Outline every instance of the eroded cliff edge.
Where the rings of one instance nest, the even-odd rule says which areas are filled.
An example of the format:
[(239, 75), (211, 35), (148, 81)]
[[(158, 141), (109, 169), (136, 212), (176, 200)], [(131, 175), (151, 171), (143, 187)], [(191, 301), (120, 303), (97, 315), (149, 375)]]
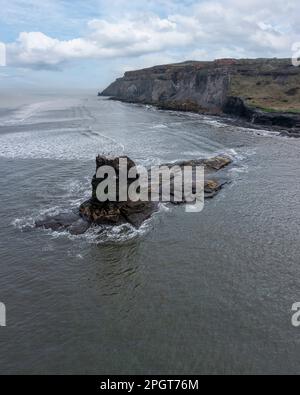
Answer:
[(129, 102), (155, 105), (164, 109), (189, 111), (219, 115), (226, 114), (241, 117), (252, 123), (283, 128), (287, 129), (296, 134), (300, 133), (300, 67), (293, 66), (290, 59), (262, 59), (246, 60), (224, 59), (211, 62), (186, 62), (178, 64), (164, 65), (136, 71), (126, 72), (123, 78), (119, 78), (100, 94), (104, 96), (109, 96), (114, 99)]

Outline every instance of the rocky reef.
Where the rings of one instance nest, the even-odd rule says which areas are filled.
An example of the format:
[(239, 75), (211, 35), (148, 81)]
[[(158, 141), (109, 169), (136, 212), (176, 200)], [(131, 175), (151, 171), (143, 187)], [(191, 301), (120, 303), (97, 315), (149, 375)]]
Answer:
[(243, 118), (247, 121), (256, 124), (287, 129), (291, 133), (300, 134), (300, 67), (294, 67), (289, 59), (258, 59), (250, 60), (222, 59), (211, 62), (188, 62), (154, 67), (125, 73), (124, 77), (118, 79), (103, 91), (100, 95), (127, 102), (155, 105), (162, 109), (188, 111), (220, 115), (224, 114)]
[[(159, 185), (159, 197), (158, 201), (154, 202), (150, 200), (151, 190), (151, 170), (148, 171), (149, 189), (149, 201), (131, 201), (128, 195), (126, 200), (120, 201), (119, 191), (117, 188), (116, 201), (98, 200), (97, 186), (107, 178), (98, 177), (98, 169), (102, 167), (107, 166), (115, 170), (115, 180), (117, 186), (121, 175), (120, 159), (127, 161), (127, 172), (135, 167), (136, 171), (136, 178), (127, 178), (127, 187), (139, 180), (140, 175), (135, 163), (128, 157), (111, 158), (99, 155), (96, 159), (96, 173), (92, 180), (92, 195), (90, 199), (82, 204), (76, 211), (55, 216), (50, 216), (36, 222), (36, 227), (54, 230), (55, 231), (67, 231), (72, 234), (80, 234), (84, 233), (92, 226), (119, 225), (128, 223), (137, 228), (139, 227), (158, 210), (159, 202), (165, 202)], [(231, 164), (232, 160), (226, 156), (218, 156), (213, 158), (178, 162), (164, 165), (167, 168), (172, 169), (175, 165), (179, 169), (183, 169), (186, 165), (194, 169), (198, 166), (203, 166), (205, 171), (204, 192), (205, 198), (213, 198), (230, 179), (221, 171)], [(174, 199), (174, 191), (171, 187), (170, 203), (177, 204)], [(193, 183), (193, 191), (196, 189), (197, 185)], [(186, 203), (183, 196), (181, 203)]]
[[(102, 156), (98, 156), (96, 159), (96, 173), (93, 178), (92, 183), (92, 197), (80, 206), (79, 211), (81, 217), (91, 224), (102, 225), (108, 224), (113, 225), (119, 225), (125, 223), (129, 223), (137, 228), (157, 210), (157, 204), (150, 201), (144, 202), (140, 201), (136, 202), (131, 201), (128, 196), (128, 191), (126, 201), (120, 201), (119, 191), (117, 188), (116, 201), (106, 201), (102, 202), (97, 199), (97, 188), (99, 184), (105, 180), (105, 178), (97, 178), (97, 173), (98, 169), (104, 166), (108, 166), (115, 170), (116, 178), (116, 185), (119, 185), (120, 175), (121, 170), (120, 159), (125, 159), (127, 162), (127, 173), (133, 168), (136, 168), (136, 165), (129, 157), (109, 158)], [(127, 184), (127, 188), (138, 179), (138, 175), (134, 178), (129, 179), (126, 174)]]

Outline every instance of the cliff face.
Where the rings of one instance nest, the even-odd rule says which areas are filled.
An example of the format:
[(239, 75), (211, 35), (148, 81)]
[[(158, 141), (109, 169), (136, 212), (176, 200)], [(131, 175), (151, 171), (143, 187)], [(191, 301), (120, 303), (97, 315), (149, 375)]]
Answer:
[(167, 108), (180, 108), (188, 110), (206, 110), (215, 112), (219, 112), (226, 100), (228, 94), (230, 78), (227, 67), (212, 67), (214, 64), (207, 62), (191, 62), (174, 65), (159, 66), (147, 69), (125, 73), (124, 77), (117, 80), (105, 90), (102, 94), (106, 96), (112, 96), (117, 99), (133, 102), (158, 105)]
[(155, 67), (147, 69), (125, 73), (124, 77), (117, 80), (101, 93), (105, 96), (110, 96), (121, 101), (156, 105), (162, 108), (218, 114), (226, 113), (241, 116), (254, 123), (260, 123), (285, 127), (300, 128), (300, 69), (293, 66), (290, 60), (267, 59), (245, 60), (224, 59), (211, 62), (189, 62)]

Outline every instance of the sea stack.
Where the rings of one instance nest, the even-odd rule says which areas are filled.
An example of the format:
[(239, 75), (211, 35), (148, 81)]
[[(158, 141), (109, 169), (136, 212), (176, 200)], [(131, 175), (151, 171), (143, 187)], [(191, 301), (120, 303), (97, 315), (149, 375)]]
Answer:
[(105, 180), (105, 178), (98, 178), (97, 175), (98, 169), (102, 168), (107, 166), (115, 171), (116, 177), (116, 184), (118, 187), (120, 181), (122, 168), (121, 165), (121, 160), (126, 161), (127, 165), (126, 174), (124, 174), (127, 183), (126, 190), (128, 191), (129, 186), (139, 178), (138, 173), (136, 178), (128, 178), (127, 175), (130, 169), (136, 168), (135, 162), (126, 156), (111, 158), (99, 155), (96, 159), (96, 172), (92, 181), (92, 195), (91, 199), (81, 205), (79, 210), (82, 217), (89, 222), (99, 225), (107, 224), (116, 225), (124, 223), (129, 223), (137, 228), (156, 211), (158, 204), (150, 201), (148, 202), (134, 202), (130, 200), (127, 193), (127, 201), (120, 201), (119, 190), (117, 187), (116, 196), (116, 201), (100, 201), (97, 197), (97, 188), (99, 184)]
[[(139, 180), (140, 174), (137, 169), (135, 162), (126, 156), (117, 157), (98, 156), (96, 159), (96, 172), (92, 179), (92, 189), (91, 198), (85, 202), (81, 204), (78, 210), (60, 214), (53, 216), (48, 216), (40, 220), (35, 223), (36, 227), (39, 227), (56, 231), (67, 231), (72, 234), (83, 234), (92, 226), (103, 226), (107, 225), (116, 226), (128, 223), (134, 227), (138, 228), (157, 211), (160, 203), (183, 204), (188, 203), (182, 195), (182, 201), (176, 202), (174, 198), (174, 177), (170, 177), (170, 197), (166, 201), (162, 193), (162, 187), (161, 180), (154, 186), (151, 169), (146, 170), (148, 201), (134, 201), (129, 198), (128, 191), (131, 184)], [(161, 165), (170, 169), (176, 166), (183, 174), (183, 168), (188, 167), (195, 169), (200, 166), (204, 168), (204, 188), (203, 193), (205, 199), (212, 198), (216, 195), (229, 180), (225, 172), (223, 172), (232, 162), (231, 158), (221, 155), (207, 159), (197, 159)], [(99, 169), (106, 169), (106, 167), (113, 170), (117, 188), (115, 201), (107, 200), (99, 198), (98, 185), (108, 178), (103, 170), (104, 177), (99, 177)], [(126, 178), (125, 186), (127, 196), (124, 200), (120, 199), (119, 181), (125, 169), (120, 165), (126, 161)], [(151, 201), (151, 195), (154, 189), (158, 194), (158, 201)], [(127, 177), (128, 173), (133, 169), (136, 177)], [(193, 192), (198, 189), (193, 180), (192, 188)]]

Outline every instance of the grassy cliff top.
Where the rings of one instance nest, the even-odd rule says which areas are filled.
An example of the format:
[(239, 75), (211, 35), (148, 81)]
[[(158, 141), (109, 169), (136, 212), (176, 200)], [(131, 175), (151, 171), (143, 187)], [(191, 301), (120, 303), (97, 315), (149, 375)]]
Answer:
[(293, 66), (290, 59), (256, 59), (254, 60), (242, 60), (238, 61), (231, 76), (230, 91), (230, 95), (240, 97), (244, 99), (245, 103), (252, 107), (257, 107), (269, 112), (285, 112), (300, 113), (300, 68)]

